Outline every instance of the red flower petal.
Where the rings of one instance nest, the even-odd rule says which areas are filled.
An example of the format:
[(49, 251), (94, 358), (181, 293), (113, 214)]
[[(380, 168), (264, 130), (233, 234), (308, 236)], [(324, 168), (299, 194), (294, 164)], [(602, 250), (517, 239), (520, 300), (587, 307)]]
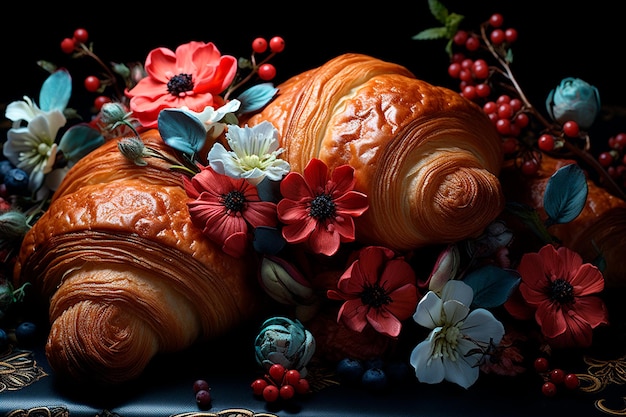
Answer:
[(354, 168), (349, 165), (343, 165), (334, 169), (331, 177), (333, 185), (333, 189), (331, 190), (333, 194), (343, 194), (349, 191), (353, 190), (356, 183), (356, 179), (354, 177)]
[(402, 326), (400, 320), (384, 308), (370, 308), (367, 313), (366, 317), (369, 324), (380, 333), (388, 335), (392, 337), (397, 337), (400, 333)]
[(231, 235), (224, 241), (224, 245), (222, 247), (223, 251), (231, 256), (238, 258), (244, 255), (248, 246), (248, 237), (246, 233), (236, 233)]
[(602, 274), (598, 269), (598, 268), (590, 264), (583, 264), (575, 273), (571, 274), (570, 283), (574, 288), (574, 294), (577, 296), (584, 296), (601, 292), (604, 288), (604, 279)]
[(366, 315), (370, 307), (363, 305), (359, 299), (345, 301), (341, 307), (338, 314), (338, 321), (341, 320), (346, 326), (355, 331), (360, 332), (364, 329), (367, 324)]
[(341, 236), (335, 229), (332, 224), (326, 227), (321, 222), (316, 222), (316, 227), (314, 227), (308, 239), (308, 244), (311, 250), (315, 253), (330, 256), (334, 255), (339, 249), (341, 241)]
[(314, 195), (321, 193), (325, 191), (328, 175), (328, 169), (326, 164), (322, 161), (318, 159), (314, 158), (309, 161), (304, 170), (304, 178), (306, 182), (312, 191)]
[(353, 216), (354, 217), (359, 216), (367, 210), (368, 206), (368, 200), (365, 194), (355, 191), (350, 191), (343, 194), (332, 200), (334, 201), (337, 214)]
[(314, 197), (314, 194), (306, 182), (303, 176), (296, 172), (289, 172), (283, 179), (280, 184), (280, 191), (284, 199), (291, 200), (298, 202), (308, 197), (309, 201)]

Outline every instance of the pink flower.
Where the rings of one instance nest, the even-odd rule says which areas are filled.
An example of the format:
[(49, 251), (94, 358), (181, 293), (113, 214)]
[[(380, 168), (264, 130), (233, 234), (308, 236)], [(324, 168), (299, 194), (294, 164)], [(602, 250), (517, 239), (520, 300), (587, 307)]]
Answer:
[(608, 324), (608, 313), (605, 305), (601, 298), (594, 295), (604, 290), (604, 279), (601, 272), (591, 264), (582, 262), (582, 258), (575, 252), (565, 247), (556, 248), (547, 244), (536, 253), (528, 253), (522, 257), (518, 270), (521, 276), (521, 281), (518, 292), (505, 303), (506, 310), (516, 319), (530, 319), (534, 316), (548, 342), (554, 347), (589, 347), (592, 341), (592, 330), (602, 324)]
[(244, 179), (234, 179), (225, 175), (218, 174), (211, 167), (202, 167), (202, 171), (190, 179), (183, 177), (184, 187), (190, 199), (188, 206), (194, 224), (201, 228), (204, 234), (212, 240), (222, 245), (223, 251), (235, 257), (241, 257), (246, 249), (249, 239), (249, 229), (261, 226), (276, 227), (277, 223), (276, 212), (276, 207), (274, 203), (261, 201), (258, 195), (257, 189)]
[(130, 108), (134, 115), (145, 128), (156, 128), (159, 112), (166, 108), (180, 108), (184, 106), (195, 112), (201, 112), (208, 106), (218, 108), (225, 102), (219, 95), (232, 83), (237, 71), (237, 60), (234, 56), (221, 55), (213, 43), (191, 42), (177, 47), (175, 53), (168, 48), (157, 48), (151, 51), (146, 59), (145, 68), (147, 76), (139, 81), (136, 86), (125, 93), (130, 99)]
[(387, 248), (375, 246), (364, 247), (358, 254), (357, 258), (340, 278), (337, 285), (338, 290), (327, 290), (328, 298), (336, 300), (345, 300), (339, 311), (337, 321), (342, 320), (344, 324), (355, 331), (362, 332), (368, 323), (378, 332), (396, 338), (401, 332), (401, 321), (412, 316), (421, 297), (417, 289), (415, 273), (409, 264), (402, 258), (396, 258), (394, 252)]
[(283, 237), (290, 243), (301, 243), (305, 242), (312, 251), (317, 254), (332, 255), (338, 251), (341, 242), (351, 242), (355, 240), (355, 227), (353, 218), (361, 215), (368, 208), (368, 204), (366, 195), (353, 189), (355, 185), (354, 170), (350, 165), (339, 166), (333, 171), (330, 180), (328, 176), (328, 169), (325, 163), (318, 159), (311, 159), (304, 170), (304, 176), (296, 172), (291, 172), (281, 181), (280, 190), (284, 198), (277, 205), (279, 220), (285, 224), (282, 230)]

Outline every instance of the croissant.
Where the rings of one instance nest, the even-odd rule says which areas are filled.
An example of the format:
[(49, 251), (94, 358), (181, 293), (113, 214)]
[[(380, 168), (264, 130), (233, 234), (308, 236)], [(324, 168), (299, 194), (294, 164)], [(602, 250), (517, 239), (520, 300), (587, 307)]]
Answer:
[[(626, 288), (624, 277), (626, 266), (624, 255), (626, 248), (626, 201), (612, 194), (588, 178), (587, 181), (588, 191), (586, 203), (580, 214), (571, 222), (551, 226), (548, 231), (565, 246), (579, 253), (585, 262), (596, 262), (601, 256), (604, 260), (603, 273), (607, 288)], [(507, 200), (524, 204), (536, 209), (541, 219), (546, 217), (543, 205), (543, 198), (547, 184), (551, 176), (560, 168), (576, 161), (568, 159), (560, 159), (543, 154), (540, 169), (534, 177), (523, 176), (514, 166), (504, 166), (500, 178), (507, 196)]]
[(451, 90), (431, 85), (417, 78), (405, 67), (365, 55), (349, 53), (337, 57), (318, 67), (294, 76), (278, 86), (279, 92), (276, 99), (246, 121), (249, 126), (266, 120), (272, 122), (279, 132), (284, 153), (282, 157), (289, 162), (293, 171), (302, 172), (310, 158), (319, 158), (332, 168), (348, 163), (355, 169), (356, 189), (367, 194), (370, 208), (355, 220), (358, 240), (365, 243), (380, 244), (398, 250), (408, 250), (432, 244), (453, 242), (479, 234), (504, 209), (504, 198), (498, 176), (503, 160), (500, 137), (492, 123), (479, 107)]
[[(118, 151), (116, 140), (111, 140), (84, 158), (71, 168), (54, 197), (49, 208), (25, 236), (15, 267), (15, 281), (19, 283), (30, 281), (38, 294), (49, 304), (50, 331), (45, 348), (47, 359), (57, 374), (75, 381), (92, 381), (108, 384), (117, 384), (137, 378), (157, 353), (183, 350), (199, 339), (216, 337), (258, 313), (262, 298), (251, 269), (253, 261), (231, 258), (192, 225), (180, 174), (170, 170), (165, 162), (151, 157), (148, 166), (137, 166)], [(142, 134), (143, 141), (149, 146), (171, 156), (156, 130)]]

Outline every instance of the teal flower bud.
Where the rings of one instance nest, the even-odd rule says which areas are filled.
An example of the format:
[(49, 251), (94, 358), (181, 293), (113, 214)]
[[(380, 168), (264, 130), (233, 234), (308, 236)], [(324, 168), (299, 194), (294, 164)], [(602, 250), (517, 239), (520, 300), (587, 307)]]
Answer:
[(597, 88), (580, 79), (569, 77), (563, 79), (559, 85), (550, 92), (546, 100), (546, 105), (547, 111), (552, 119), (558, 123), (562, 124), (568, 121), (575, 121), (581, 129), (586, 130), (592, 125), (601, 107), (599, 92)]
[(0, 214), (0, 240), (7, 239), (21, 239), (30, 228), (26, 217), (23, 213), (16, 211), (9, 211), (4, 213)]
[(262, 324), (261, 329), (255, 340), (255, 354), (258, 365), (263, 366), (267, 371), (272, 364), (280, 364), (289, 369), (295, 369), (299, 371), (303, 377), (307, 374), (306, 366), (311, 359), (315, 351), (316, 345), (315, 340), (311, 333), (304, 327), (300, 321), (278, 316), (268, 319)]
[(146, 154), (145, 149), (145, 145), (142, 140), (138, 137), (126, 137), (118, 140), (118, 149), (122, 154), (126, 158), (133, 162), (139, 166), (146, 166), (147, 162), (143, 158)]

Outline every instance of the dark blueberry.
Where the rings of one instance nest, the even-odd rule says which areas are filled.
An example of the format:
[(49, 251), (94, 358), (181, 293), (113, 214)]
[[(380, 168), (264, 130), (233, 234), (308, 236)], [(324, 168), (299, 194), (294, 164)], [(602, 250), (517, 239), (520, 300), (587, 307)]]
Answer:
[(9, 343), (9, 339), (7, 333), (2, 329), (0, 329), (0, 354), (8, 348)]
[(350, 358), (345, 358), (338, 362), (336, 367), (336, 371), (340, 378), (345, 382), (352, 383), (356, 383), (360, 382), (365, 370), (362, 362), (358, 360)]
[(17, 326), (15, 330), (15, 335), (17, 342), (20, 347), (29, 347), (33, 345), (36, 339), (37, 333), (37, 326), (33, 323), (28, 321), (24, 321)]
[(0, 182), (4, 182), (4, 178), (5, 176), (11, 169), (15, 168), (13, 164), (10, 161), (6, 160), (1, 160), (0, 163)]
[(370, 359), (366, 361), (365, 362), (365, 369), (375, 368), (384, 369), (385, 365), (384, 359), (380, 358), (373, 358), (375, 359)]
[(28, 174), (23, 170), (19, 168), (13, 168), (7, 172), (4, 177), (4, 183), (9, 194), (24, 194), (27, 190), (28, 186), (29, 178)]
[(366, 388), (374, 391), (378, 391), (382, 390), (387, 387), (388, 383), (388, 379), (386, 373), (382, 369), (378, 368), (370, 368), (365, 371), (362, 376), (361, 381), (362, 385)]

